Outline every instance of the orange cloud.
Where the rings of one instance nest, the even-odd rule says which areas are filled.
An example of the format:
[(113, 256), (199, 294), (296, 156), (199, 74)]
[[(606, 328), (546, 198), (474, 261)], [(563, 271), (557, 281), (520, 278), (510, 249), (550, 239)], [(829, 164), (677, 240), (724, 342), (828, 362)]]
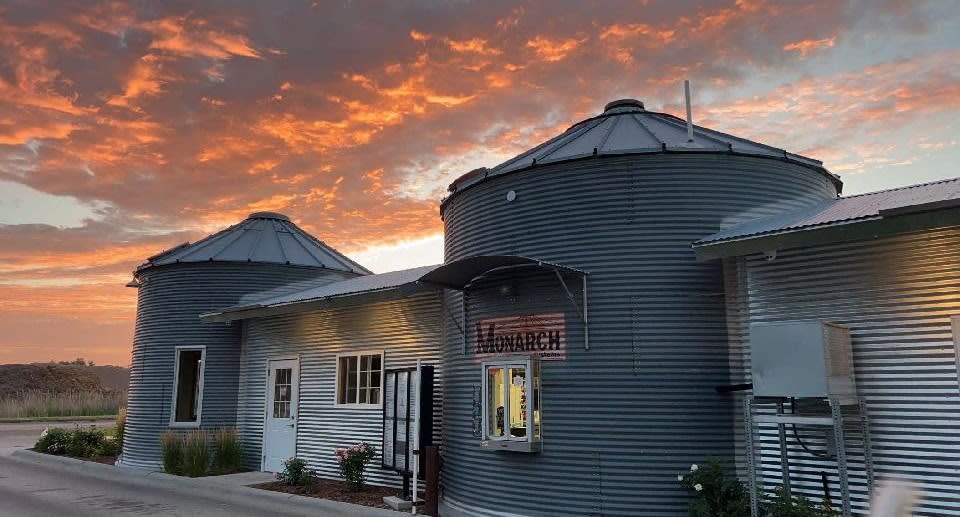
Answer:
[(561, 39), (553, 39), (543, 36), (538, 36), (526, 42), (526, 46), (534, 51), (538, 58), (542, 59), (548, 62), (554, 62), (562, 60), (571, 52), (585, 42), (585, 39), (575, 39), (571, 38)]
[(790, 52), (797, 52), (801, 57), (805, 57), (814, 52), (833, 47), (836, 41), (836, 37), (830, 37), (816, 40), (805, 40), (793, 42), (784, 45), (783, 50)]
[(213, 28), (206, 20), (184, 16), (176, 16), (140, 24), (139, 27), (153, 34), (154, 38), (150, 44), (150, 48), (184, 56), (195, 57), (199, 56), (217, 59), (226, 59), (237, 56), (260, 59), (262, 54), (252, 46), (247, 38), (241, 35)]

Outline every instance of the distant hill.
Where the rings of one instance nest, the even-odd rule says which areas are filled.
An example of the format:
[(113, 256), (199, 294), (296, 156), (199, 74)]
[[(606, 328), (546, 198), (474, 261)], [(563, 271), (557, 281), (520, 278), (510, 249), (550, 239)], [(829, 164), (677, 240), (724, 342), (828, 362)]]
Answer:
[(0, 365), (0, 399), (16, 396), (21, 393), (41, 391), (52, 393), (97, 392), (126, 391), (129, 377), (129, 369), (117, 366), (95, 366), (48, 363), (37, 363), (33, 364), (14, 364)]

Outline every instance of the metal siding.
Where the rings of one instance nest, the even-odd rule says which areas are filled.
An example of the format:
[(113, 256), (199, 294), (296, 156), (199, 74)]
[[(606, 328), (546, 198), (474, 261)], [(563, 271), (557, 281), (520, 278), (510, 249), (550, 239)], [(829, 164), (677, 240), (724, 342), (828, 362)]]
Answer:
[(206, 429), (235, 425), (240, 339), (240, 325), (204, 324), (199, 319), (200, 314), (237, 303), (243, 295), (325, 275), (333, 282), (353, 274), (314, 268), (260, 264), (209, 262), (180, 264), (150, 268), (139, 273), (141, 282), (139, 290), (136, 324), (132, 355), (123, 456), (123, 463), (127, 465), (154, 468), (160, 468), (160, 436), (169, 426), (176, 346), (206, 346), (201, 415), (201, 426)]
[[(952, 340), (950, 316), (960, 313), (960, 229), (952, 228), (873, 240), (779, 252), (772, 262), (756, 255), (745, 259), (739, 273), (732, 267), (728, 274), (738, 277), (749, 298), (730, 310), (742, 315), (738, 323), (821, 319), (850, 326), (857, 390), (866, 403), (870, 420), (876, 478), (894, 478), (918, 485), (927, 493), (914, 515), (960, 515), (960, 429), (957, 425), (960, 409), (955, 345)], [(833, 499), (838, 502), (835, 463), (816, 460), (801, 450), (791, 438), (790, 458), (794, 490), (818, 499), (822, 495), (818, 472), (823, 469), (831, 475)], [(775, 429), (767, 428), (763, 440), (765, 477), (768, 487), (779, 483), (779, 453), (775, 440)], [(862, 469), (854, 467), (851, 491), (856, 512), (864, 515), (867, 498)], [(738, 377), (749, 379), (749, 350), (744, 347), (737, 363), (744, 365)]]
[[(473, 434), (473, 391), (481, 379), (480, 368), (456, 327), (450, 325), (442, 363), (445, 379), (443, 499), (476, 516), (499, 511), (527, 515), (685, 515), (688, 495), (676, 484), (676, 473), (710, 456), (733, 457), (733, 425), (730, 397), (717, 395), (714, 388), (729, 383), (730, 374), (722, 278), (719, 264), (697, 262), (689, 244), (704, 236), (754, 217), (767, 216), (836, 196), (835, 188), (825, 175), (801, 166), (765, 159), (718, 155), (660, 155), (603, 158), (545, 166), (487, 180), (449, 199), (444, 206), (446, 262), (478, 254), (520, 254), (574, 267), (589, 272), (590, 350), (584, 350), (576, 314), (568, 312), (567, 362), (543, 364), (543, 452), (532, 455), (482, 450)], [(557, 283), (533, 277), (518, 288), (534, 290), (509, 306), (503, 296), (468, 293), (467, 333), (477, 319), (514, 310), (543, 311), (569, 307)], [(460, 294), (446, 298), (452, 313), (459, 315)], [(517, 191), (514, 203), (504, 200), (508, 190)]]
[[(297, 436), (297, 456), (306, 460), (320, 476), (335, 479), (341, 477), (332, 449), (364, 441), (373, 444), (379, 454), (368, 468), (367, 476), (369, 483), (399, 487), (402, 479), (395, 473), (378, 468), (382, 442), (382, 411), (379, 407), (368, 409), (339, 407), (334, 404), (336, 373), (336, 354), (344, 352), (383, 349), (385, 369), (414, 367), (418, 358), (426, 364), (439, 364), (439, 347), (442, 339), (441, 304), (439, 294), (434, 292), (397, 300), (248, 320), (244, 323), (246, 330), (241, 358), (240, 403), (237, 416), (238, 432), (243, 445), (245, 466), (260, 470), (265, 403), (266, 361), (272, 357), (300, 356), (300, 394)], [(435, 443), (439, 443), (441, 430), (440, 409), (443, 403), (443, 371), (438, 368), (435, 372), (435, 406), (434, 423)]]

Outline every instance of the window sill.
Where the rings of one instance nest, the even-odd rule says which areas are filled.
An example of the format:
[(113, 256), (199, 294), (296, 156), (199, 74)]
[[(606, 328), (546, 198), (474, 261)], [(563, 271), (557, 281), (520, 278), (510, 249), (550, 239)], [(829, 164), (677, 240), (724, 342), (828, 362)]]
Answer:
[(378, 410), (378, 411), (382, 410), (382, 404), (372, 404), (350, 403), (346, 403), (344, 404), (334, 404), (333, 408), (342, 409), (359, 409)]
[(481, 448), (493, 450), (499, 450), (512, 452), (531, 453), (541, 452), (541, 442), (537, 441), (532, 442), (515, 440), (482, 440), (480, 443)]
[(173, 422), (169, 423), (168, 427), (171, 428), (189, 429), (202, 427), (199, 421), (197, 422)]

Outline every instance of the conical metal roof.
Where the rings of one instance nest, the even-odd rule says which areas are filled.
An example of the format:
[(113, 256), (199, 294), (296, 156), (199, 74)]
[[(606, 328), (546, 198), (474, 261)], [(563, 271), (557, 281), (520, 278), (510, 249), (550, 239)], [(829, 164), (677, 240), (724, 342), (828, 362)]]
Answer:
[(481, 168), (464, 175), (450, 186), (450, 191), (455, 192), (490, 177), (547, 164), (599, 156), (666, 153), (719, 153), (763, 157), (789, 161), (821, 171), (840, 186), (839, 178), (824, 169), (821, 161), (788, 152), (784, 150), (703, 127), (693, 125), (692, 139), (688, 134), (686, 121), (670, 114), (647, 111), (642, 102), (634, 99), (623, 99), (608, 103), (602, 114), (575, 124), (561, 134), (491, 169)]
[(249, 215), (244, 221), (193, 243), (185, 243), (148, 258), (146, 262), (139, 267), (138, 271), (151, 267), (179, 263), (206, 262), (210, 261), (267, 263), (325, 268), (365, 275), (371, 272), (298, 227), (284, 215), (272, 212), (258, 212)]

